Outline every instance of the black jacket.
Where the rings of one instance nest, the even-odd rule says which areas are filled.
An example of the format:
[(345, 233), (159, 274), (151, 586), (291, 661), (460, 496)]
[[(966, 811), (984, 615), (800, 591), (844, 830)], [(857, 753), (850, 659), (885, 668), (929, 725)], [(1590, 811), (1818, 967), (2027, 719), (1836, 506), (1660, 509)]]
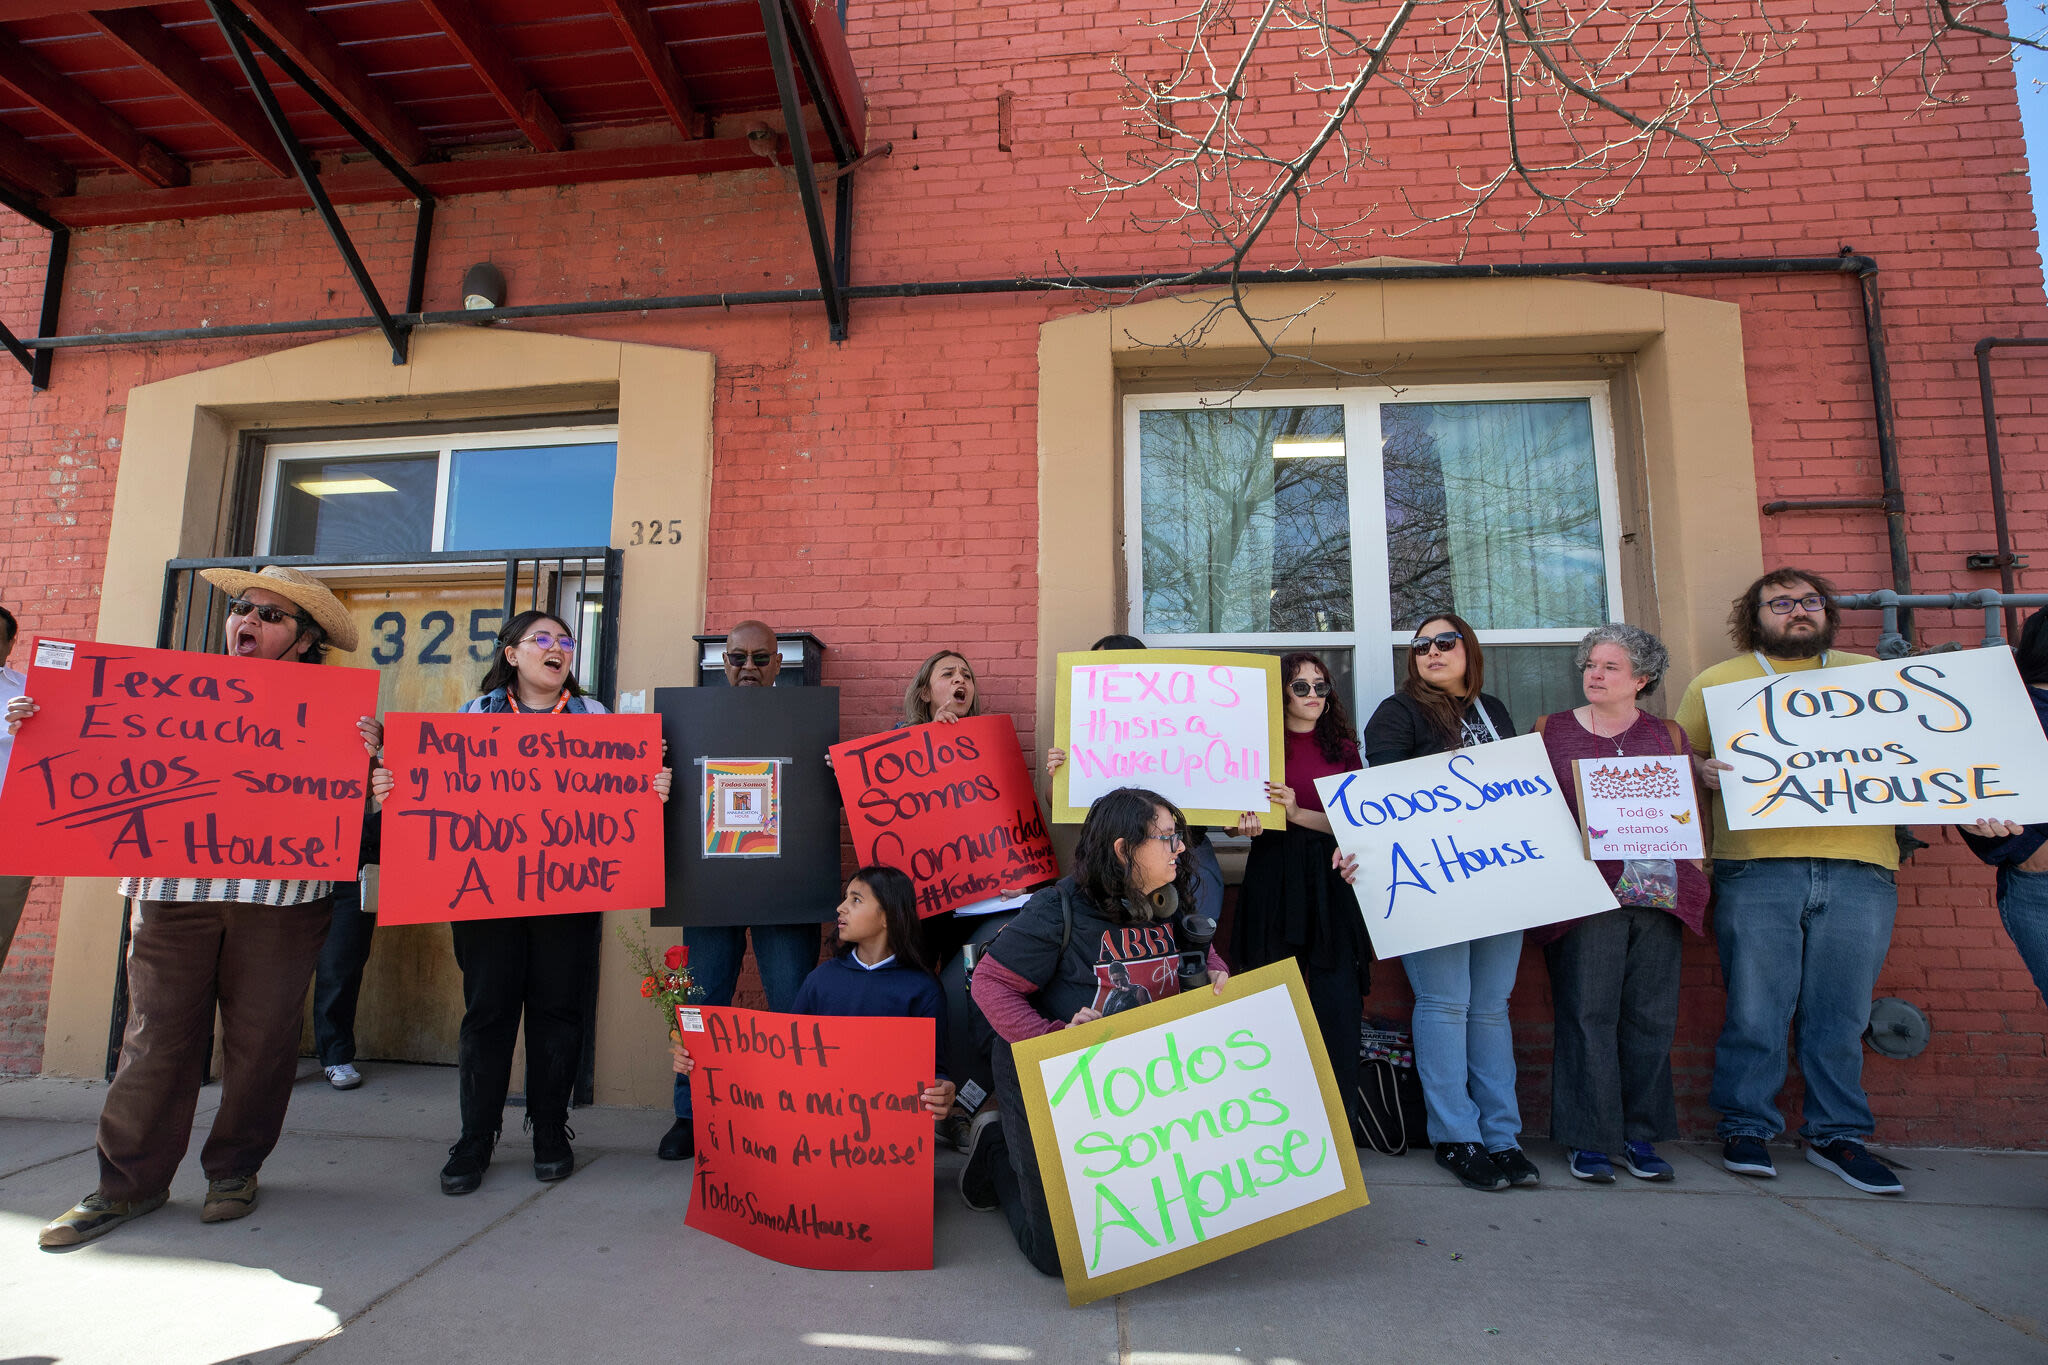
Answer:
[[(1445, 735), (1418, 701), (1398, 690), (1379, 704), (1363, 731), (1363, 747), (1368, 765), (1374, 767), (1438, 753), (1459, 747), (1454, 738)], [(1513, 737), (1518, 733), (1504, 703), (1490, 694), (1481, 693), (1477, 699), (1502, 740)]]

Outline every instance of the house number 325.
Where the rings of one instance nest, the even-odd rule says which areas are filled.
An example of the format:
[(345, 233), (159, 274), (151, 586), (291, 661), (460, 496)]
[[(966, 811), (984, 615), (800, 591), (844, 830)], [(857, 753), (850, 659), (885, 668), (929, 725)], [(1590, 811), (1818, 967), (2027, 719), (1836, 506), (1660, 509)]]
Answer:
[(675, 545), (682, 542), (681, 518), (664, 521), (660, 520), (643, 521), (635, 520), (630, 522), (631, 534), (629, 546)]

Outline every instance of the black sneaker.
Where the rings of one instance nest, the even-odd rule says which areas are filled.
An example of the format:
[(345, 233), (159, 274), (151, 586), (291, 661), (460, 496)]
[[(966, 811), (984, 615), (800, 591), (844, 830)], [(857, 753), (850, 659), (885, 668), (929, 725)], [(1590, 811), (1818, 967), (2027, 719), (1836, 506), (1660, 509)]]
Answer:
[(1518, 1187), (1533, 1187), (1540, 1184), (1540, 1171), (1519, 1147), (1510, 1147), (1488, 1153), (1489, 1158), (1507, 1179), (1510, 1185)]
[(449, 1149), (450, 1158), (440, 1172), (440, 1186), (445, 1195), (465, 1195), (479, 1188), (484, 1173), (489, 1165), (496, 1138), (495, 1133), (477, 1136), (465, 1135)]
[(1438, 1143), (1434, 1145), (1436, 1163), (1453, 1174), (1468, 1187), (1489, 1192), (1506, 1190), (1509, 1186), (1509, 1178), (1478, 1143)]
[(574, 1170), (575, 1160), (570, 1141), (575, 1136), (564, 1120), (556, 1119), (534, 1121), (529, 1117), (533, 1146), (533, 1166), (536, 1179), (545, 1182), (559, 1181), (569, 1176)]
[(681, 1161), (694, 1157), (694, 1129), (693, 1118), (676, 1118), (657, 1146), (657, 1158), (664, 1161)]
[(994, 1176), (994, 1161), (1008, 1159), (999, 1112), (992, 1108), (975, 1115), (966, 1142), (967, 1156), (959, 1178), (959, 1187), (964, 1201), (971, 1210), (994, 1211), (999, 1204)]
[(1899, 1195), (1904, 1193), (1902, 1184), (1890, 1168), (1869, 1154), (1863, 1146), (1852, 1140), (1840, 1139), (1832, 1142), (1806, 1145), (1806, 1158), (1809, 1163), (1835, 1174), (1846, 1183), (1859, 1190), (1877, 1195)]
[(1764, 1141), (1758, 1137), (1742, 1135), (1729, 1138), (1724, 1142), (1722, 1165), (1730, 1172), (1773, 1179), (1777, 1173)]

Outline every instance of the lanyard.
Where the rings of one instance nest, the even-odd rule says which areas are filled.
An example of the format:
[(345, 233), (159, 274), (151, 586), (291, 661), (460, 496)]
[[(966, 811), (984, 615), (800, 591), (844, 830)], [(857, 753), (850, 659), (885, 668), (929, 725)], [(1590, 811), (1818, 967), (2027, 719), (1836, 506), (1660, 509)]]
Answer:
[[(1766, 674), (1776, 675), (1778, 671), (1767, 657), (1760, 651), (1753, 651), (1753, 654)], [(1819, 658), (1816, 668), (1823, 668), (1827, 666), (1827, 652), (1823, 651)]]
[(1489, 742), (1498, 742), (1501, 738), (1482, 702), (1475, 698), (1472, 708), (1485, 731)]
[(516, 694), (508, 689), (506, 696), (510, 710), (516, 714), (558, 714), (566, 712), (570, 695), (564, 689), (554, 706), (543, 711), (529, 711), (518, 701)]

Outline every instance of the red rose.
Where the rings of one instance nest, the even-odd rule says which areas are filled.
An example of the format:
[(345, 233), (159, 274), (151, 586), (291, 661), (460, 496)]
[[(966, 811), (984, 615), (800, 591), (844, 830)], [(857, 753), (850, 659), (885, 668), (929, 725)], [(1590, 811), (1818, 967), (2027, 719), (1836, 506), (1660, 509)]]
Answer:
[(687, 946), (681, 945), (673, 945), (668, 948), (664, 955), (665, 965), (671, 970), (678, 970), (686, 965), (688, 956)]

